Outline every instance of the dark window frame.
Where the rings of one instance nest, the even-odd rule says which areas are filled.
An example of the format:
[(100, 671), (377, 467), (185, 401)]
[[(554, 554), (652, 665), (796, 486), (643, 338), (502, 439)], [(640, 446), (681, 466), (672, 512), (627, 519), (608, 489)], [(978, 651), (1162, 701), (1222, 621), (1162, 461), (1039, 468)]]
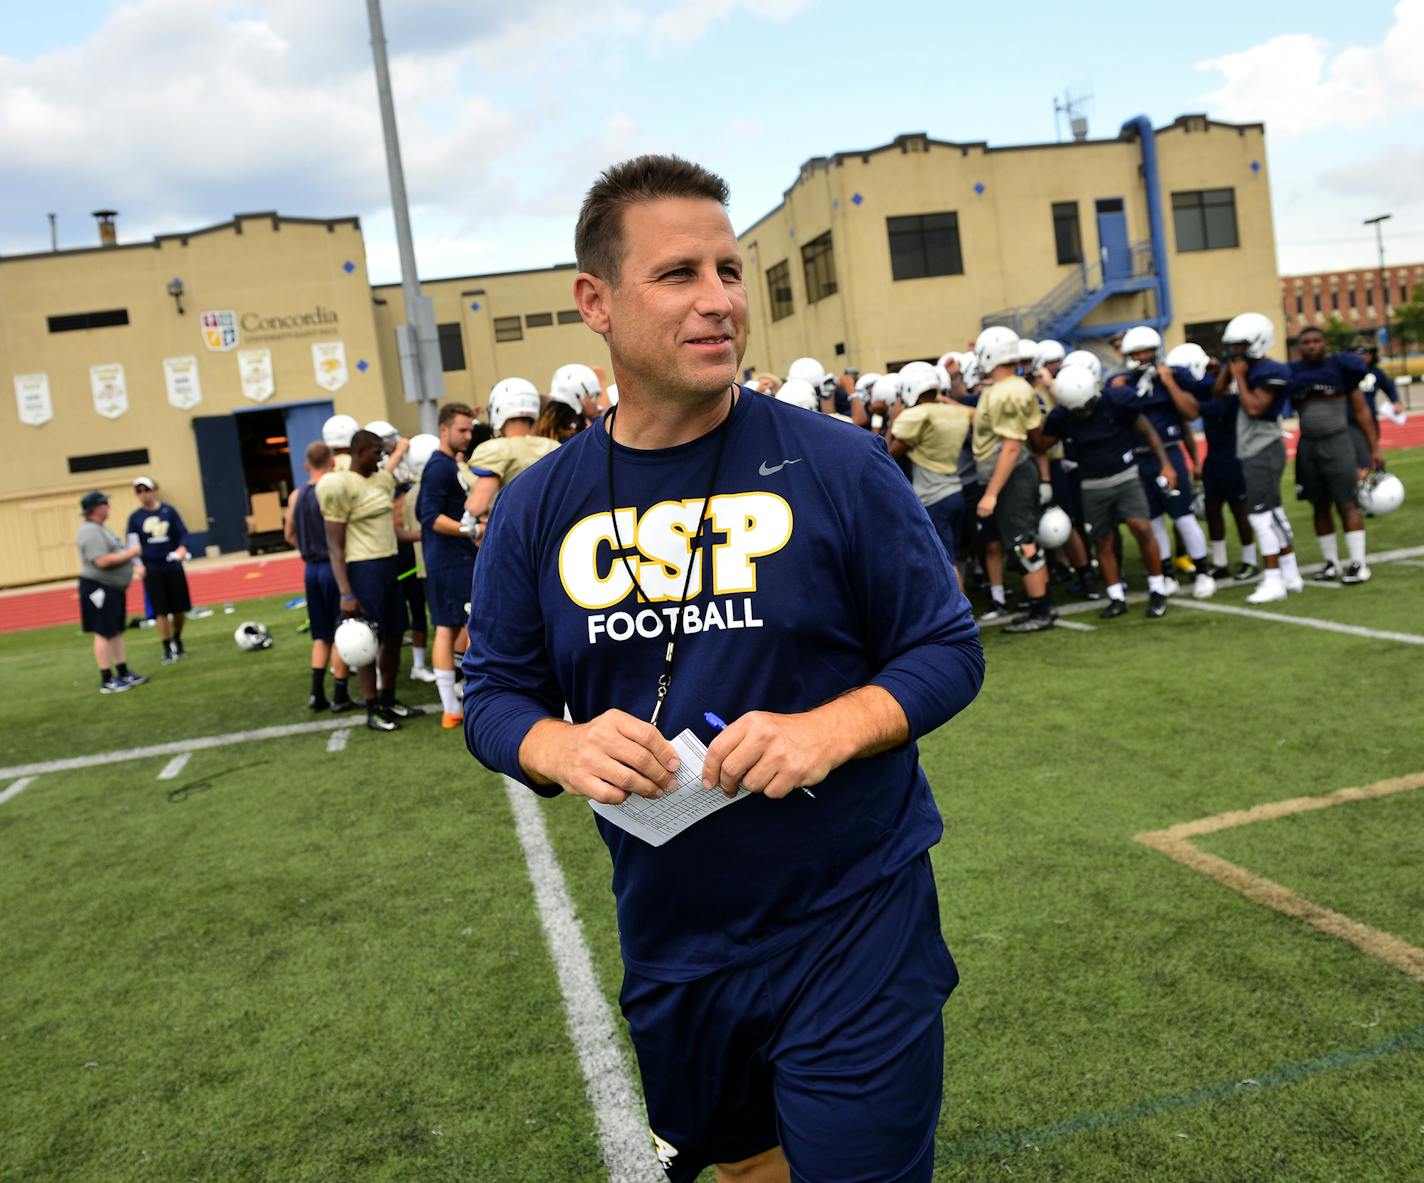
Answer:
[(832, 233), (828, 230), (801, 247), (803, 273), (807, 294), (807, 304), (812, 304), (836, 294), (838, 290), (836, 278), (834, 248)]
[(521, 316), (516, 315), (512, 316), (498, 317), (491, 318), (495, 341), (501, 343), (523, 340), (523, 322)]
[(556, 315), (556, 321), (558, 325), (581, 324), (583, 323), (581, 315), (578, 309), (568, 309), (566, 310), (559, 310)]
[(110, 452), (67, 457), (68, 471), (74, 474), (130, 467), (147, 467), (150, 463), (150, 454), (148, 448), (140, 448)]
[(1236, 212), (1234, 187), (1172, 192), (1171, 198), (1177, 253), (1192, 253), (1209, 250), (1238, 248), (1240, 244), (1239, 225)]
[(462, 325), (458, 322), (448, 322), (437, 325), (442, 368), (442, 372), (453, 372), (464, 371), (467, 367), (463, 338)]
[(540, 312), (542, 313), (526, 314), (524, 320), (526, 329), (549, 327), (553, 326), (553, 314), (550, 312)]
[(956, 211), (939, 211), (934, 213), (886, 217), (886, 226), (891, 265), (892, 280), (896, 282), (924, 278), (964, 275), (963, 258)]
[(1078, 201), (1066, 202), (1054, 202), (1051, 207), (1057, 261), (1058, 265), (1081, 264), (1084, 260)]
[(55, 333), (110, 327), (121, 327), (131, 324), (127, 308), (119, 308), (78, 313), (47, 316), (48, 332)]
[(765, 274), (769, 298), (770, 315), (773, 323), (793, 315), (795, 311), (794, 291), (792, 287), (789, 258), (780, 261), (766, 270)]

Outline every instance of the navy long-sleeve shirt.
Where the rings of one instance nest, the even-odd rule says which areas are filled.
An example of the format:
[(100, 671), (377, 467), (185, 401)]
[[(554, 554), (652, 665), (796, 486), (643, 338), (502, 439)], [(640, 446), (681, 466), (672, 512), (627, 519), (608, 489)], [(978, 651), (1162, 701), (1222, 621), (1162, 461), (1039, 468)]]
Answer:
[(141, 507), (132, 511), (127, 524), (127, 533), (138, 536), (141, 546), (141, 558), (145, 566), (157, 568), (166, 564), (171, 565), (178, 561), (168, 559), (168, 555), (185, 542), (188, 532), (181, 516), (175, 508), (165, 503), (159, 503), (152, 511)]
[[(894, 873), (938, 840), (943, 827), (913, 742), (969, 705), (982, 683), (984, 663), (976, 624), (924, 509), (877, 436), (744, 390), (724, 427), (680, 447), (640, 451), (611, 443), (601, 421), (531, 469), (503, 495), (474, 572), (465, 700), (467, 743), (486, 766), (523, 781), (518, 747), (534, 723), (569, 711), (576, 723), (617, 707), (645, 720), (651, 715), (672, 619), (682, 613), (676, 663), (659, 727), (669, 737), (688, 727), (710, 741), (702, 715), (710, 709), (730, 721), (749, 711), (802, 712), (867, 683), (884, 687), (906, 712), (912, 742), (835, 770), (814, 792), (773, 800), (757, 794), (710, 816), (659, 848), (597, 819), (611, 854), (624, 961), (648, 976), (680, 981), (771, 955), (798, 938), (831, 910)], [(710, 506), (711, 558), (696, 561), (688, 601), (680, 603), (689, 554), (722, 430), (728, 435)], [(617, 541), (613, 534), (608, 483), (609, 447), (615, 455)], [(640, 600), (622, 558), (630, 562), (649, 601)]]

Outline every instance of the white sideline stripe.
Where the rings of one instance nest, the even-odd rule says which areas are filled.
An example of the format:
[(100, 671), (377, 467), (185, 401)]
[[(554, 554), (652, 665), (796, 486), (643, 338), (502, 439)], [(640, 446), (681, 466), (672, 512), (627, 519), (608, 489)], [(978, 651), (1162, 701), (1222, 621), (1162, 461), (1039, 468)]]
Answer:
[[(200, 737), (137, 748), (0, 768), (0, 781), (13, 777), (75, 770), (125, 761), (175, 755), (180, 753), (323, 732), (353, 726), (349, 718), (339, 718), (306, 723), (281, 725), (219, 735)], [(427, 713), (434, 711), (439, 704), (420, 704)]]
[(167, 780), (176, 778), (191, 758), (192, 752), (184, 752), (173, 757), (160, 772), (157, 779), (162, 780)]
[(610, 1009), (597, 979), (579, 921), (570, 903), (566, 883), (551, 846), (537, 798), (529, 789), (506, 777), (504, 781), (529, 873), (542, 926), (563, 997), (569, 1032), (577, 1053), (596, 1120), (601, 1151), (611, 1183), (654, 1183), (665, 1178), (655, 1158), (642, 1104), (634, 1088), (616, 1033)]
[(1181, 600), (1179, 606), (1197, 610), (1291, 624), (1348, 635), (1424, 646), (1424, 635), (1381, 630), (1306, 617), (1202, 601)]
[(37, 778), (33, 776), (27, 776), (16, 780), (0, 793), (0, 804), (5, 803), (26, 789)]
[(1396, 560), (1402, 565), (1418, 568), (1424, 568), (1424, 561), (1409, 559)]
[(1087, 632), (1096, 631), (1096, 626), (1084, 623), (1068, 620), (1060, 619), (1055, 622), (1055, 627), (1060, 628), (1065, 628), (1070, 630)]
[(326, 749), (327, 753), (335, 753), (344, 750), (351, 734), (351, 727), (345, 727), (333, 731), (328, 741)]

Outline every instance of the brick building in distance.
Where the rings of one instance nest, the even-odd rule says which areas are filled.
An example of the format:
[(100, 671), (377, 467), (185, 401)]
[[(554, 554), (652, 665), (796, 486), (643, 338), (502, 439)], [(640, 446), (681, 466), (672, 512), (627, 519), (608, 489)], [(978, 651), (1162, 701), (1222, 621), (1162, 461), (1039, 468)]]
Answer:
[(1284, 276), (1280, 279), (1282, 310), (1287, 332), (1287, 341), (1291, 346), (1302, 330), (1311, 326), (1324, 327), (1335, 315), (1362, 334), (1373, 334), (1392, 319), (1398, 307), (1409, 302), (1416, 287), (1424, 284), (1424, 263), (1388, 266), (1383, 269), (1383, 301), (1380, 292), (1381, 271), (1376, 265), (1329, 272)]

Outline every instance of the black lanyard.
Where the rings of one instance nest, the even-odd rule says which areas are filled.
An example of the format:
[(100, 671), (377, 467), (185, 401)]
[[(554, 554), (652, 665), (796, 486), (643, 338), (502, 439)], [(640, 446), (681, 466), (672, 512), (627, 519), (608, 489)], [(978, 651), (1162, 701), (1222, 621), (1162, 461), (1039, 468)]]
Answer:
[[(655, 728), (670, 687), (680, 623), (690, 588), (693, 569), (698, 559), (698, 549), (702, 543), (704, 528), (709, 522), (710, 499), (715, 489), (735, 403), (734, 394), (731, 404), (718, 432), (718, 439), (708, 490), (701, 507), (697, 529), (689, 548), (688, 566), (678, 610), (672, 617), (669, 640), (665, 654), (663, 670), (658, 680), (655, 705), (649, 720)], [(608, 440), (608, 494), (614, 540), (626, 570), (639, 597), (646, 603), (651, 602), (642, 588), (632, 567), (620, 535), (617, 522), (617, 501), (614, 486), (614, 442), (613, 429), (617, 408), (616, 404), (607, 411), (605, 423)]]

